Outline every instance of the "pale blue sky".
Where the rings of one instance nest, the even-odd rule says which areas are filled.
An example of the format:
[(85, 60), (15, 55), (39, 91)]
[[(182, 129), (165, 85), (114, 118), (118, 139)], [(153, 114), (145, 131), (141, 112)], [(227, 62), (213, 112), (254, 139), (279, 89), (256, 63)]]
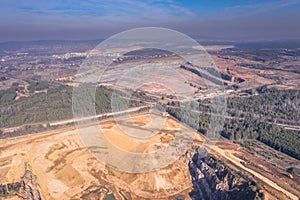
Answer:
[(146, 0), (142, 1), (134, 0), (35, 0), (0, 0), (0, 41), (19, 40), (78, 39), (94, 39), (105, 38), (115, 33), (131, 28), (147, 26), (157, 26), (175, 29), (195, 37), (213, 39), (240, 40), (289, 39), (300, 38), (300, 0), (223, 0), (219, 1), (205, 0)]

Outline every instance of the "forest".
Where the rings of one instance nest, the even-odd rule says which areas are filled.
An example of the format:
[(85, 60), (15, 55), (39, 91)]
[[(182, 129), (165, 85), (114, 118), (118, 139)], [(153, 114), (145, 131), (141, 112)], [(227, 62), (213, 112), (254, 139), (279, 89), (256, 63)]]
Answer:
[[(300, 136), (299, 131), (286, 129), (278, 125), (278, 123), (295, 125), (299, 122), (300, 94), (299, 90), (281, 90), (264, 86), (258, 88), (249, 90), (243, 92), (248, 94), (248, 97), (233, 97), (227, 98), (227, 108), (225, 116), (224, 126), (220, 129), (216, 127), (211, 127), (211, 120), (221, 120), (217, 118), (212, 118), (210, 105), (213, 101), (208, 99), (204, 100), (199, 100), (199, 106), (195, 107), (193, 111), (182, 111), (177, 101), (169, 101), (164, 105), (168, 113), (195, 129), (207, 135), (214, 131), (216, 136), (220, 135), (230, 140), (236, 141), (247, 140), (258, 140), (273, 148), (300, 160)], [(35, 127), (34, 123), (54, 121), (66, 119), (70, 119), (73, 117), (72, 108), (72, 96), (73, 88), (68, 86), (61, 86), (53, 88), (49, 88), (47, 92), (33, 94), (28, 97), (22, 97), (15, 101), (18, 84), (13, 84), (12, 87), (4, 91), (0, 91), (0, 128), (17, 126), (27, 124), (25, 127), (25, 132), (34, 129), (40, 130), (42, 127)], [(112, 90), (105, 87), (97, 87), (95, 95), (95, 106), (96, 114), (111, 112), (111, 108)], [(133, 94), (135, 100), (130, 102), (130, 107), (142, 105), (146, 101), (157, 101), (148, 96), (143, 92), (136, 92), (128, 91)], [(127, 97), (125, 92), (118, 91), (120, 96), (123, 97), (125, 102)], [(125, 109), (121, 105), (125, 105), (122, 98), (118, 106), (120, 110)]]
[[(16, 96), (16, 90), (18, 90), (18, 85), (14, 85), (7, 90), (0, 91), (0, 128), (17, 126), (25, 124), (29, 124), (33, 123), (54, 121), (66, 119), (70, 119), (73, 117), (72, 108), (72, 98), (73, 88), (69, 86), (62, 86), (51, 88), (46, 92), (38, 93), (33, 94), (28, 97), (22, 97), (17, 100), (14, 100)], [(95, 94), (95, 106), (96, 114), (111, 112), (111, 100), (112, 90), (104, 87), (97, 87)], [(137, 106), (143, 103), (141, 102), (130, 101), (130, 106)], [(125, 96), (125, 94), (119, 91), (120, 97)]]
[(230, 116), (237, 117), (243, 117), (247, 114), (252, 116), (249, 117), (262, 118), (273, 123), (293, 124), (298, 125), (300, 118), (300, 90), (281, 90), (274, 88), (267, 88), (267, 86), (263, 86), (258, 88), (242, 91), (251, 95), (248, 98), (242, 97), (227, 98), (227, 112)]
[[(277, 123), (285, 123), (296, 124), (299, 120), (299, 108), (300, 103), (299, 98), (300, 93), (296, 90), (281, 90), (273, 88), (268, 88), (264, 86), (252, 90), (245, 91), (252, 95), (249, 97), (233, 97), (227, 99), (227, 112), (222, 130), (217, 133), (226, 138), (235, 141), (250, 140), (254, 139), (260, 141), (269, 146), (277, 150), (287, 154), (295, 158), (300, 160), (300, 132), (295, 130), (288, 130), (276, 124)], [(176, 118), (202, 133), (206, 135), (212, 130), (210, 125), (212, 118), (209, 104), (212, 102), (209, 100), (202, 101), (199, 101), (200, 104), (198, 109), (191, 112), (184, 112), (178, 106), (178, 102), (171, 102), (166, 105), (168, 113)]]

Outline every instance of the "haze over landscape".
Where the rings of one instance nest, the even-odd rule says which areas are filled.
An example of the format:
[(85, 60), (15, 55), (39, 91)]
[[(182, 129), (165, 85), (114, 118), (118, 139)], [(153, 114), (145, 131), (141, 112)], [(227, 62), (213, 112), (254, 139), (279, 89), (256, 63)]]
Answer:
[(229, 0), (225, 1), (195, 0), (188, 1), (180, 0), (38, 0), (1, 0), (0, 5), (0, 200), (66, 200), (70, 199), (97, 200), (284, 200), (298, 200), (300, 195), (300, 0)]
[(227, 1), (193, 0), (189, 1), (179, 0), (169, 0), (165, 1), (155, 0), (147, 0), (143, 1), (133, 0), (106, 0), (102, 1), (92, 0), (60, 1), (50, 1), (42, 0), (37, 2), (33, 0), (19, 1), (2, 0), (0, 9), (1, 41), (30, 40), (80, 40), (103, 39), (116, 33), (132, 28), (151, 26), (170, 28), (200, 39), (229, 40), (265, 40), (288, 39), (299, 39), (300, 31), (299, 13), (300, 5), (298, 0), (265, 0), (261, 1), (255, 0), (240, 0), (236, 1), (232, 0)]

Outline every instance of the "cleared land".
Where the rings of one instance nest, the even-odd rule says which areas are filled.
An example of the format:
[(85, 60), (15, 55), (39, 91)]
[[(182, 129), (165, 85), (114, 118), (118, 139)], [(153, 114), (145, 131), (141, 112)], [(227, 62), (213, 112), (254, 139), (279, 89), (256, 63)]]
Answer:
[[(37, 176), (41, 191), (46, 199), (69, 199), (73, 198), (88, 199), (92, 199), (100, 196), (102, 200), (108, 195), (114, 195), (116, 199), (174, 199), (180, 195), (188, 197), (192, 187), (191, 177), (187, 165), (183, 159), (179, 159), (172, 164), (160, 170), (148, 173), (136, 174), (122, 172), (108, 167), (100, 163), (82, 144), (74, 128), (70, 128), (13, 139), (0, 140), (0, 183), (14, 182), (19, 180), (24, 172), (26, 164), (29, 163), (32, 168), (33, 173)], [(299, 176), (292, 177), (294, 178), (284, 176), (284, 169), (269, 163), (262, 157), (252, 154), (244, 148), (226, 141), (211, 142), (206, 140), (205, 136), (198, 134), (195, 138), (194, 146), (203, 145), (209, 152), (222, 160), (233, 169), (241, 172), (251, 177), (256, 181), (261, 183), (266, 199), (297, 199), (300, 194), (299, 189)], [(186, 127), (172, 117), (167, 117), (161, 132), (153, 136), (146, 142), (131, 138), (123, 133), (113, 120), (104, 121), (99, 123), (106, 137), (114, 144), (127, 151), (147, 153), (156, 150), (160, 147), (167, 145), (173, 140), (173, 133), (165, 130), (172, 128), (177, 129), (180, 127)], [(143, 113), (131, 116), (130, 120), (121, 117), (122, 122), (138, 130), (146, 127), (151, 121), (149, 117), (149, 113)], [(299, 165), (299, 161), (291, 159), (291, 163), (294, 167)]]
[[(0, 153), (0, 163), (1, 183), (5, 183), (18, 181), (23, 174), (27, 162), (32, 168), (33, 173), (37, 175), (39, 184), (43, 194), (46, 199), (92, 198), (88, 192), (93, 193), (101, 193), (103, 199), (107, 194), (112, 194), (118, 199), (125, 199), (122, 197), (137, 199), (150, 199), (174, 197), (181, 195), (187, 196), (192, 186), (191, 178), (186, 164), (181, 160), (177, 160), (172, 164), (158, 171), (141, 174), (133, 174), (121, 172), (107, 167), (99, 162), (83, 145), (74, 128), (69, 128), (56, 131), (12, 139), (1, 140)], [(144, 143), (129, 138), (116, 128), (113, 120), (104, 121), (99, 124), (103, 129), (108, 138), (116, 144), (128, 150), (139, 152), (146, 152), (154, 150), (159, 144), (166, 144), (172, 140), (172, 133), (165, 133), (157, 134), (151, 141)], [(149, 122), (149, 115), (144, 113), (130, 117), (137, 128), (145, 126)], [(166, 126), (176, 127), (180, 126), (175, 119), (169, 118), (166, 122)]]

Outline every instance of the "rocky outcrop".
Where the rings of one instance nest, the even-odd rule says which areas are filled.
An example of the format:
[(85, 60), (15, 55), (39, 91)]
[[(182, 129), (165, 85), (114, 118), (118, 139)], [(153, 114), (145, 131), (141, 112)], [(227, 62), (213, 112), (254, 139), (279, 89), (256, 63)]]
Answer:
[(18, 197), (22, 199), (39, 200), (43, 200), (43, 198), (40, 191), (41, 191), (37, 181), (37, 177), (34, 175), (30, 169), (29, 165), (23, 177), (21, 182), (21, 186), (17, 195), (18, 195)]
[(188, 163), (190, 172), (192, 178), (194, 189), (190, 193), (190, 197), (194, 200), (199, 200), (203, 199), (216, 200), (236, 199), (251, 200), (255, 198), (260, 196), (258, 192), (252, 188), (257, 184), (241, 174), (240, 174), (229, 168), (221, 161), (217, 159), (212, 155), (208, 154), (205, 150), (198, 148), (191, 155)]
[(17, 183), (13, 183), (3, 184), (5, 185), (0, 184), (0, 199), (12, 196), (15, 196), (19, 190), (21, 185), (21, 182), (15, 182)]
[(29, 165), (27, 163), (26, 170), (26, 171), (24, 175), (19, 182), (13, 183), (9, 183), (4, 185), (0, 185), (0, 199), (5, 198), (17, 196), (21, 199), (28, 200), (43, 200), (42, 196), (40, 191), (41, 191), (37, 181), (37, 177), (33, 174)]

